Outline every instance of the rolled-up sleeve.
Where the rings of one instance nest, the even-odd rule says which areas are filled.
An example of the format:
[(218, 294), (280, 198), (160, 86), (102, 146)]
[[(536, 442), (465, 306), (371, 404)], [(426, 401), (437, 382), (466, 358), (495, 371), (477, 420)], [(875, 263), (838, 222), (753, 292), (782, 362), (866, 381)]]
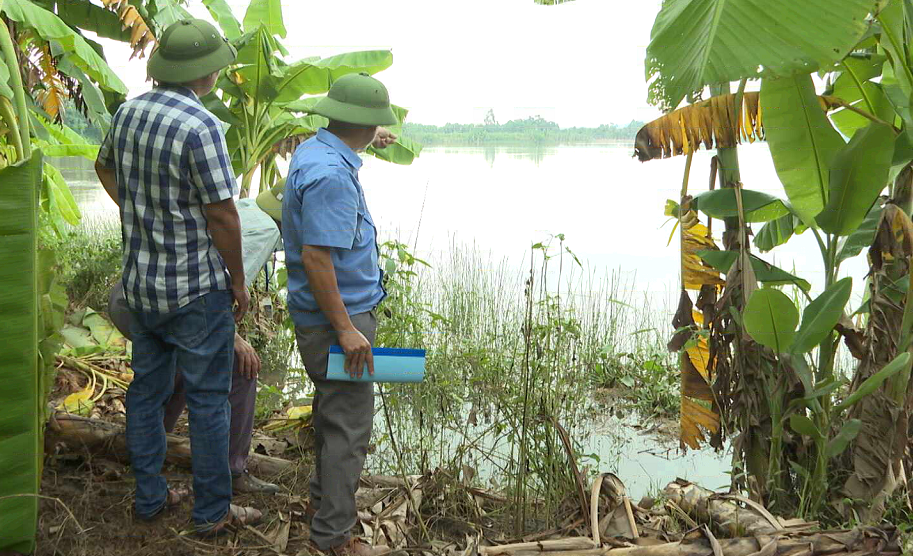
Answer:
[(191, 179), (198, 191), (203, 204), (210, 204), (222, 201), (232, 197), (238, 192), (224, 134), (217, 122), (213, 121), (189, 134), (187, 141), (187, 147), (189, 151), (190, 173)]
[(349, 177), (342, 172), (332, 172), (303, 187), (301, 203), (301, 224), (299, 232), (301, 244), (306, 245), (351, 249), (354, 245), (358, 220), (358, 213), (360, 196), (356, 186)]

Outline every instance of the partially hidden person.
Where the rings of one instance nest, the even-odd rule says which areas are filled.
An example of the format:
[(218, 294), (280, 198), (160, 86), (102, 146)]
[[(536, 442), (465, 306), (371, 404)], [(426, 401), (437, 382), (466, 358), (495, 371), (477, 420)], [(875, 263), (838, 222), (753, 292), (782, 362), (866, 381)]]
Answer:
[[(277, 485), (264, 481), (250, 474), (247, 466), (251, 446), (257, 391), (257, 378), (262, 364), (254, 348), (236, 332), (234, 339), (234, 358), (230, 392), (228, 397), (230, 405), (230, 417), (228, 459), (232, 480), (231, 484), (233, 494), (275, 494), (281, 490)], [(109, 317), (124, 337), (132, 341), (131, 329), (133, 320), (125, 298), (122, 283), (118, 282), (110, 292), (108, 310)], [(172, 433), (186, 405), (186, 389), (183, 370), (176, 369), (173, 391), (165, 405), (163, 422), (166, 433)]]
[(250, 300), (243, 270), (239, 218), (233, 197), (238, 193), (222, 125), (199, 99), (213, 89), (220, 70), (235, 62), (237, 51), (206, 21), (188, 18), (166, 28), (146, 68), (155, 85), (151, 91), (127, 101), (117, 111), (97, 157), (96, 170), (107, 193), (119, 205), (124, 245), (122, 284), (132, 320), (134, 378), (126, 394), (127, 447), (136, 481), (135, 519), (149, 522), (180, 504), (182, 493), (169, 487), (161, 472), (166, 450), (164, 408), (173, 391), (176, 368), (182, 369), (190, 426), (194, 503), (192, 516), (197, 534), (208, 537), (261, 520), (262, 514), (257, 509), (232, 505), (232, 479), (229, 464), (229, 396), (234, 358), (235, 323), (246, 314)]
[(310, 483), (311, 541), (320, 550), (336, 555), (377, 555), (389, 553), (387, 546), (371, 546), (350, 534), (357, 518), (355, 496), (371, 437), (374, 403), (373, 383), (326, 381), (328, 348), (335, 343), (343, 347), (348, 372), (361, 377), (364, 367), (373, 374), (371, 349), (376, 333), (375, 307), (385, 298), (374, 221), (367, 205), (358, 172), (363, 163), (357, 152), (366, 148), (376, 137), (377, 127), (397, 123), (390, 105), (388, 91), (380, 81), (365, 74), (351, 74), (336, 79), (326, 97), (317, 103), (314, 111), (330, 120), (328, 126), (298, 147), (291, 162), (282, 205), (283, 238), (288, 276), (288, 307), (296, 327), (296, 340), (307, 374), (314, 384), (313, 421), (315, 432), (315, 469)]

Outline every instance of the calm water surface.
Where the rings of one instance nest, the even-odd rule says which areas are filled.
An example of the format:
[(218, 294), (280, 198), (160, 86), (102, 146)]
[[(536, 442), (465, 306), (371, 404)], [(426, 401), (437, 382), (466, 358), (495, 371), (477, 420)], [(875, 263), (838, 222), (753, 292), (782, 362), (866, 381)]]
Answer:
[[(396, 166), (367, 156), (360, 174), (366, 196), (383, 238), (395, 237), (417, 247), (418, 255), (433, 258), (457, 241), (491, 251), (493, 261), (506, 257), (521, 268), (532, 244), (562, 232), (568, 245), (593, 272), (602, 273), (614, 270), (635, 278), (635, 289), (667, 296), (678, 289), (678, 241), (666, 247), (673, 224), (662, 214), (667, 199), (678, 199), (684, 167), (684, 157), (641, 163), (634, 159), (630, 147), (600, 145), (596, 146), (520, 147), (430, 147), (410, 166)], [(116, 208), (97, 183), (87, 161), (65, 159), (66, 175), (88, 220), (116, 218)], [(764, 258), (809, 280), (819, 292), (823, 276), (818, 248), (811, 233), (803, 233)], [(744, 187), (784, 196), (765, 143), (740, 148), (741, 173)], [(689, 191), (696, 194), (708, 189), (710, 154), (703, 150), (694, 156)], [(854, 276), (858, 290), (866, 271), (863, 257), (844, 263), (844, 274)]]

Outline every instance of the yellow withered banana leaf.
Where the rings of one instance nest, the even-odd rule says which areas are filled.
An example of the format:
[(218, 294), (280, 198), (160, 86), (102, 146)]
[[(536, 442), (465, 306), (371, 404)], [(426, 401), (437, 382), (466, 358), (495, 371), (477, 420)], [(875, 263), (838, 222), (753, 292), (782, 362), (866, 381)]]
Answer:
[(696, 252), (704, 250), (719, 250), (712, 238), (708, 236), (708, 229), (700, 223), (683, 230), (681, 252), (681, 263), (684, 287), (693, 290), (700, 290), (702, 286), (707, 285), (722, 286), (725, 282), (721, 278), (719, 272), (705, 265)]
[(683, 398), (689, 398), (707, 401), (713, 401), (713, 394), (707, 377), (698, 367), (699, 363), (696, 364), (687, 351), (682, 357), (681, 388)]
[(138, 10), (126, 0), (101, 0), (105, 7), (117, 14), (122, 24), (124, 30), (130, 30), (130, 45), (133, 50), (130, 59), (137, 57), (142, 58), (145, 54), (146, 47), (151, 44), (153, 49), (157, 46), (157, 42), (152, 32)]
[[(704, 440), (703, 429), (715, 434), (719, 430), (720, 416), (711, 406), (714, 399), (712, 388), (713, 373), (710, 364), (709, 348), (706, 337), (701, 336), (691, 346), (687, 347), (681, 358), (681, 390), (680, 441), (682, 445), (696, 450)], [(698, 401), (710, 404), (710, 408), (702, 405)]]
[(42, 88), (37, 95), (38, 102), (41, 106), (55, 122), (60, 116), (65, 103), (68, 98), (68, 92), (54, 61), (49, 45), (45, 44), (40, 49), (36, 49), (38, 76)]
[(704, 430), (709, 431), (712, 435), (720, 431), (720, 416), (710, 409), (684, 396), (681, 402), (681, 430), (680, 441), (682, 445), (694, 449), (699, 449), (701, 444), (705, 442)]
[[(752, 143), (764, 138), (762, 113), (759, 103), (760, 92), (745, 92), (737, 119), (733, 119), (736, 100), (736, 94), (720, 95), (673, 111), (643, 126), (638, 132), (635, 139), (635, 153), (641, 162), (691, 153), (702, 145), (707, 149), (732, 147), (744, 142)], [(823, 111), (829, 111), (847, 105), (840, 98), (826, 96), (818, 96)]]
[(93, 397), (95, 392), (94, 384), (90, 384), (86, 389), (73, 393), (67, 396), (60, 405), (58, 409), (74, 414), (84, 416), (88, 416), (94, 407)]
[(686, 354), (690, 363), (703, 379), (706, 383), (711, 379), (710, 365), (710, 353), (706, 338), (701, 336), (694, 344), (686, 348)]

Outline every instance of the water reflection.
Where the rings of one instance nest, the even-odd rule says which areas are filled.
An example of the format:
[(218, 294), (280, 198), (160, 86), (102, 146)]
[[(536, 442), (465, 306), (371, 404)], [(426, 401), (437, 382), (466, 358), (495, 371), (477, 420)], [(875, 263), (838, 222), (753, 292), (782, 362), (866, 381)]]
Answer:
[[(632, 412), (623, 417), (609, 408), (592, 406), (588, 411), (589, 416), (569, 429), (584, 468), (592, 472), (613, 472), (625, 483), (628, 493), (635, 501), (644, 496), (655, 494), (676, 478), (682, 478), (712, 489), (729, 487), (730, 456), (728, 444), (720, 454), (710, 448), (682, 453), (678, 447), (674, 423), (661, 423), (665, 426), (645, 429), (643, 420)], [(417, 420), (415, 413), (387, 394), (392, 427), (388, 425), (386, 414), (379, 409), (374, 422), (376, 451), (368, 457), (366, 465), (370, 472), (378, 474), (398, 474), (398, 461), (393, 456), (391, 433), (402, 452), (403, 462), (408, 474), (420, 469), (448, 468), (472, 474), (477, 484), (496, 489), (507, 488), (506, 480), (517, 457), (517, 440), (512, 436), (516, 431), (502, 430), (496, 425), (504, 417), (496, 412), (477, 422), (459, 419), (450, 425), (442, 424), (452, 420), (454, 416), (426, 415)], [(468, 416), (474, 413), (473, 404), (464, 404), (463, 415)]]
[(550, 147), (539, 145), (484, 145), (476, 147), (432, 147), (425, 150), (423, 154), (442, 154), (451, 155), (473, 153), (481, 153), (489, 169), (493, 169), (498, 159), (522, 160), (532, 162), (535, 167), (539, 167), (547, 156), (555, 156), (558, 152), (558, 147)]

